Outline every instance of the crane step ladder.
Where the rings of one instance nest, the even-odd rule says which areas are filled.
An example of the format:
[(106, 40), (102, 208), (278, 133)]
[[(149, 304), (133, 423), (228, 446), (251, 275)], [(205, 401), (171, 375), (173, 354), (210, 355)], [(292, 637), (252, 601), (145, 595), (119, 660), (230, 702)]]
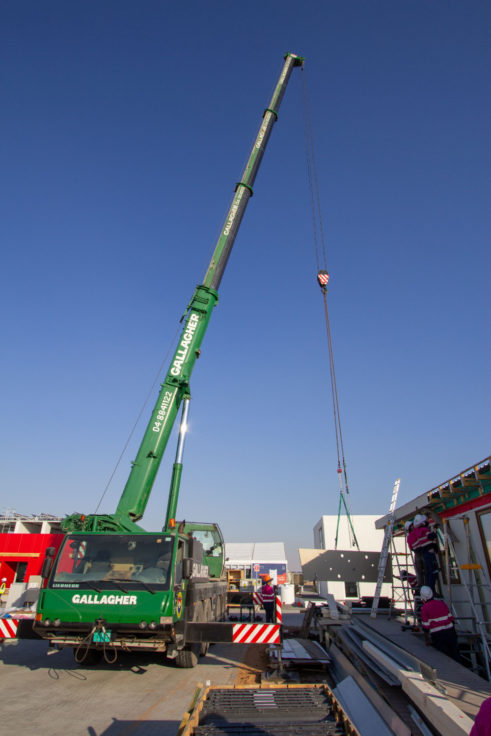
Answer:
[(384, 530), (384, 539), (379, 559), (378, 576), (370, 617), (376, 618), (380, 597), (381, 590), (385, 574), (389, 552), (389, 547), (392, 540), (392, 535), (394, 518), (394, 514), (400, 483), (400, 478), (395, 481), (389, 511), (389, 518)]

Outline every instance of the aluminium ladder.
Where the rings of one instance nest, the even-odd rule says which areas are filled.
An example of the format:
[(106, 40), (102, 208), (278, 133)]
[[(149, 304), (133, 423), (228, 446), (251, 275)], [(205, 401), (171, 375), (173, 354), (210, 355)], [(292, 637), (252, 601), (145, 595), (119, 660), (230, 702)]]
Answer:
[(393, 489), (389, 512), (389, 518), (384, 530), (384, 539), (379, 559), (378, 576), (375, 593), (372, 605), (371, 618), (376, 618), (382, 585), (385, 574), (389, 552), (389, 548), (392, 538), (395, 508), (401, 479), (399, 477), (395, 482)]

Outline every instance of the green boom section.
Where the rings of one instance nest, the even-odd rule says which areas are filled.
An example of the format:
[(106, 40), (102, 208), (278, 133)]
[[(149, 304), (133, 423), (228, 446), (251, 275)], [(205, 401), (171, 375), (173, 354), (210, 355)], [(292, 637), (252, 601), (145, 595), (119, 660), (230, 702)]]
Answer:
[[(270, 102), (264, 112), (262, 121), (251, 152), (240, 181), (236, 185), (234, 197), (223, 226), (203, 283), (197, 287), (185, 315), (185, 324), (170, 366), (164, 381), (137, 455), (115, 513), (108, 515), (73, 515), (65, 519), (62, 526), (65, 531), (85, 531), (130, 532), (141, 531), (136, 522), (143, 516), (151, 490), (182, 400), (190, 394), (189, 381), (212, 311), (218, 300), (217, 290), (221, 280), (249, 199), (252, 195), (252, 187), (273, 126), (278, 117), (277, 112), (287, 85), (292, 69), (303, 64), (304, 58), (288, 52), (285, 56), (284, 65)], [(177, 508), (179, 477), (175, 477), (172, 484), (167, 513), (175, 514)]]
[(293, 68), (303, 64), (304, 58), (287, 52), (284, 65), (270, 102), (263, 115), (263, 119), (241, 179), (237, 184), (234, 199), (226, 217), (207, 272), (203, 283), (212, 288), (218, 289), (239, 227), (249, 199), (253, 192), (252, 188), (273, 126), (278, 118), (277, 113)]
[(66, 518), (62, 523), (64, 531), (121, 531), (134, 532), (140, 530), (136, 522), (143, 516), (154, 481), (179, 409), (182, 399), (189, 394), (189, 381), (213, 309), (218, 299), (217, 292), (202, 285), (197, 287), (185, 315), (185, 324), (179, 339), (171, 364), (161, 388), (137, 455), (115, 513), (110, 515), (94, 515), (82, 516), (77, 514)]

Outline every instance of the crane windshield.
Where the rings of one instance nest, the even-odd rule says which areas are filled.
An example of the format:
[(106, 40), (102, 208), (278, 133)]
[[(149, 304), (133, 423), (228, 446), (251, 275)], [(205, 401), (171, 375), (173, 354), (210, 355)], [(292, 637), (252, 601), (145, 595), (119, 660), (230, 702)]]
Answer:
[(123, 587), (129, 590), (148, 587), (159, 589), (168, 589), (170, 584), (172, 555), (174, 544), (174, 536), (159, 534), (124, 535), (74, 534), (66, 537), (49, 584), (53, 588), (90, 588), (119, 589)]

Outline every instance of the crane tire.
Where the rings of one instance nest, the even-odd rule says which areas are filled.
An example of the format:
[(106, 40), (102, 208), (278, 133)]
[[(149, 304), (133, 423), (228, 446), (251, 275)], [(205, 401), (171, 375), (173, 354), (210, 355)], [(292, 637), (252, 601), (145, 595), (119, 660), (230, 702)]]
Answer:
[(180, 668), (191, 668), (195, 667), (198, 663), (199, 650), (201, 645), (199, 644), (191, 644), (193, 645), (188, 645), (177, 653), (175, 660), (176, 666)]

